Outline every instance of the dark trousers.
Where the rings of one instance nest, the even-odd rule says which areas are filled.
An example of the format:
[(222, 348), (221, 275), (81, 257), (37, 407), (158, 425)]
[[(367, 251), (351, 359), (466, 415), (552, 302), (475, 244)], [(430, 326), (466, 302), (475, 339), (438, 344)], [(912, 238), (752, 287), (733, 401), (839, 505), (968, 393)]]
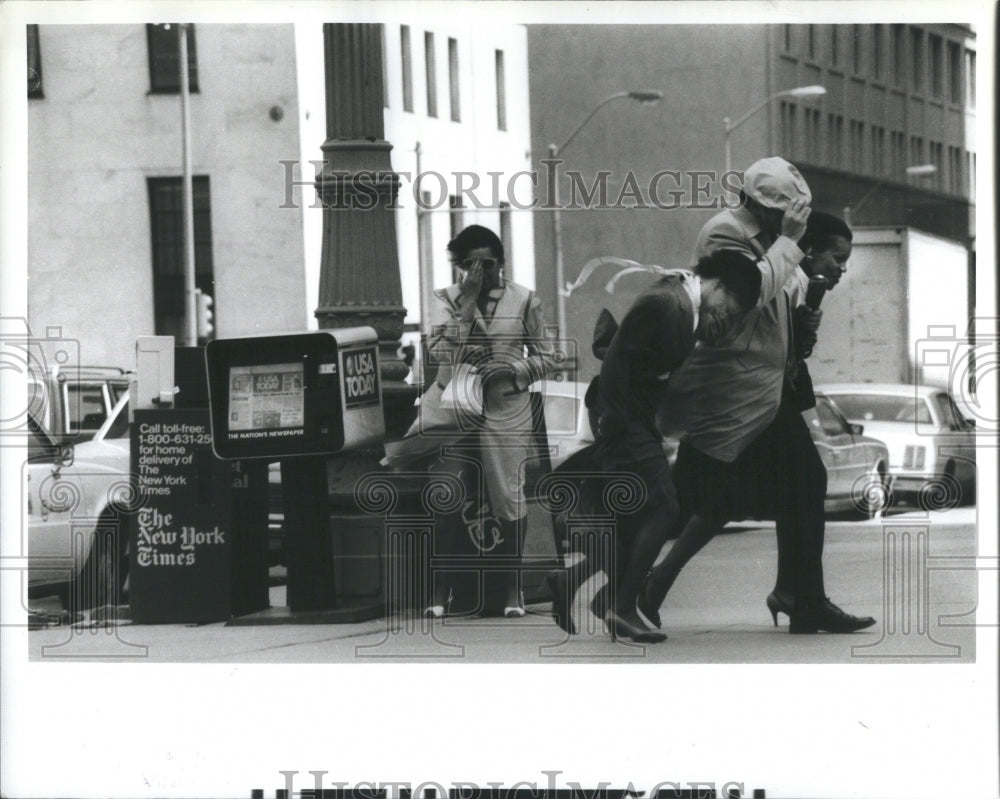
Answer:
[[(526, 519), (504, 520), (495, 515), (489, 505), (488, 494), (483, 494), (483, 478), (478, 440), (471, 437), (459, 442), (451, 455), (436, 458), (429, 468), (430, 474), (446, 474), (456, 478), (461, 485), (461, 500), (453, 512), (440, 515), (435, 526), (432, 547), (433, 561), (439, 566), (431, 572), (431, 605), (447, 605), (449, 596), (454, 593), (453, 612), (477, 612), (500, 613), (507, 606), (519, 604), (519, 577), (526, 527)], [(449, 557), (461, 559), (473, 565), (480, 558), (484, 564), (479, 568), (469, 567), (461, 570), (447, 569)], [(478, 586), (478, 600), (474, 595)]]
[(824, 506), (827, 484), (826, 470), (793, 395), (785, 391), (776, 418), (764, 434), (776, 436), (776, 451), (783, 454), (775, 499), (775, 514), (778, 554), (778, 571), (775, 589), (792, 593), (796, 598), (821, 598), (825, 596), (822, 561), (825, 527)]

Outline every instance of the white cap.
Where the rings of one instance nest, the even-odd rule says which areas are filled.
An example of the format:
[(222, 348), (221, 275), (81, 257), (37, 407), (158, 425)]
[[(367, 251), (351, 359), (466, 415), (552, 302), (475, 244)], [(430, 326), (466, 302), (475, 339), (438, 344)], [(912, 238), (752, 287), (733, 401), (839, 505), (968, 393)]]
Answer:
[(796, 167), (781, 157), (768, 157), (756, 161), (745, 171), (743, 189), (748, 196), (764, 207), (783, 210), (788, 210), (794, 201), (801, 200), (811, 203), (811, 192), (806, 182)]

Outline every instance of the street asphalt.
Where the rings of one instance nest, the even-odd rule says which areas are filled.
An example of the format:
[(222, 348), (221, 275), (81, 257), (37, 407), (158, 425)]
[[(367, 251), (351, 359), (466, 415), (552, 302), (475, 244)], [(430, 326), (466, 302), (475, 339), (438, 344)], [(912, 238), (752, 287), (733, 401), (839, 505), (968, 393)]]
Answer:
[[(849, 613), (875, 616), (876, 626), (852, 635), (790, 635), (785, 615), (775, 629), (764, 601), (773, 586), (775, 567), (774, 524), (748, 523), (728, 528), (691, 561), (670, 592), (661, 614), (668, 641), (644, 646), (611, 640), (598, 622), (577, 636), (567, 636), (552, 621), (548, 604), (530, 605), (524, 619), (493, 619), (464, 617), (384, 619), (348, 624), (281, 624), (234, 627), (223, 623), (140, 625), (123, 620), (42, 627), (29, 632), (29, 656), (32, 660), (129, 661), (204, 663), (372, 663), (385, 662), (564, 663), (788, 663), (973, 662), (975, 658), (974, 612), (977, 604), (975, 507), (926, 514), (906, 508), (875, 521), (828, 520), (824, 561), (827, 594)], [(285, 586), (273, 585), (269, 591), (272, 607), (285, 604)], [(34, 611), (57, 611), (52, 599), (31, 602)]]

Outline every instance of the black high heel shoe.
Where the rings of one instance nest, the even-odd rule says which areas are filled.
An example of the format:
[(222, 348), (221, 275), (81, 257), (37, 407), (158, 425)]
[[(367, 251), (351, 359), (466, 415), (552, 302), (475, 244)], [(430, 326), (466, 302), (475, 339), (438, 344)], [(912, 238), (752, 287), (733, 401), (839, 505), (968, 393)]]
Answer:
[(874, 617), (859, 617), (846, 613), (825, 597), (817, 600), (804, 600), (798, 603), (789, 615), (790, 619), (789, 632), (793, 634), (814, 634), (821, 630), (832, 633), (852, 633), (875, 625)]
[(785, 613), (790, 620), (795, 610), (795, 596), (786, 591), (776, 589), (767, 597), (766, 602), (768, 608), (772, 616), (775, 628), (778, 626), (778, 613)]
[(655, 586), (651, 577), (647, 577), (637, 599), (637, 608), (642, 617), (659, 630), (662, 626), (662, 621), (659, 613), (659, 609), (665, 596), (665, 592), (661, 595), (660, 589)]
[(647, 629), (639, 623), (631, 620), (613, 610), (607, 610), (604, 619), (614, 640), (626, 638), (638, 643), (658, 643), (667, 640), (668, 636), (664, 633)]

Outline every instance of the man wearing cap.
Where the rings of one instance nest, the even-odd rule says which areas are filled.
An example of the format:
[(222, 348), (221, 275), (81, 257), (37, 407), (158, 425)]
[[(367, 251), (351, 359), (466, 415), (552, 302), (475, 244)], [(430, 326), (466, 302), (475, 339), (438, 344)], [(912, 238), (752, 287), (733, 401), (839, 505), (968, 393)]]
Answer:
[[(785, 281), (762, 285), (758, 304), (724, 340), (713, 346), (699, 346), (671, 378), (659, 419), (665, 428), (683, 432), (674, 473), (683, 515), (691, 517), (664, 560), (653, 568), (639, 598), (639, 611), (658, 628), (660, 606), (682, 566), (730, 521), (751, 517), (789, 519), (786, 510), (802, 500), (791, 487), (797, 470), (811, 469), (814, 483), (822, 479), (821, 494), (825, 494), (825, 470), (818, 474), (807, 456), (816, 450), (794, 398), (795, 353), (792, 330), (792, 310), (803, 303), (807, 278), (805, 273), (795, 267), (775, 274), (792, 275)], [(760, 159), (746, 170), (738, 208), (721, 212), (703, 226), (695, 248), (695, 259), (719, 250), (735, 250), (758, 262), (799, 264), (805, 255), (796, 244), (805, 227), (793, 238), (782, 234), (782, 220), (786, 213), (809, 205), (812, 193), (794, 165), (779, 157)], [(779, 546), (794, 546), (796, 607), (781, 608), (790, 615), (792, 632), (851, 632), (874, 624), (874, 619), (849, 616), (825, 597), (822, 566), (823, 520), (821, 511), (814, 523), (778, 536)], [(758, 439), (777, 435), (780, 439), (778, 456), (763, 464)]]

